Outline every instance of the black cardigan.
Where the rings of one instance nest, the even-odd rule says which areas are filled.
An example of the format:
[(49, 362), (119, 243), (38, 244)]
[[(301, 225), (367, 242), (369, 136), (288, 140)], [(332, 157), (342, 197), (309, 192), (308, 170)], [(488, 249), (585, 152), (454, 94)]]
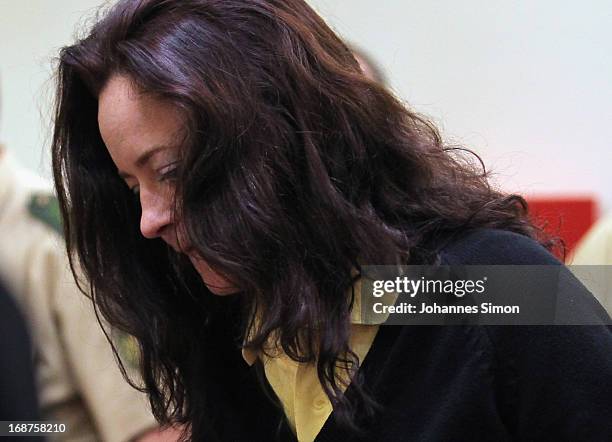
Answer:
[[(358, 420), (367, 430), (362, 434), (349, 434), (338, 426), (332, 414), (317, 437), (316, 442), (432, 441), (612, 441), (612, 328), (602, 324), (601, 326), (381, 326), (369, 352), (360, 369), (369, 391), (382, 407), (375, 417), (367, 420), (358, 412)], [(256, 368), (245, 365), (233, 338), (218, 340), (218, 353), (222, 359), (215, 388), (209, 395), (212, 404), (205, 441), (246, 442), (296, 441), (295, 437), (284, 422), (282, 410), (270, 400), (271, 389), (264, 393), (257, 378)], [(441, 252), (442, 264), (491, 264), (537, 265), (559, 264), (557, 260), (537, 243), (523, 236), (503, 231), (480, 229), (472, 232), (446, 245)], [(594, 318), (608, 318), (585, 288), (567, 301)], [(219, 323), (232, 322), (229, 315)], [(350, 385), (346, 396), (353, 395)]]

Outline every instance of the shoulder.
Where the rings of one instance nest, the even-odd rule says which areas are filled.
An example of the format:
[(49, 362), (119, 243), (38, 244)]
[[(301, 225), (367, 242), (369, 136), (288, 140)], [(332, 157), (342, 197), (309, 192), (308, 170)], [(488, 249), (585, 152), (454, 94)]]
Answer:
[[(607, 313), (583, 284), (555, 257), (538, 242), (528, 237), (512, 232), (493, 229), (474, 229), (448, 242), (440, 251), (442, 265), (509, 266), (508, 268), (500, 271), (512, 286), (522, 294), (523, 307), (539, 311), (544, 302), (554, 303), (554, 322), (558, 324), (610, 324), (610, 319)], [(526, 266), (531, 266), (531, 270), (526, 270)], [(512, 269), (519, 265), (521, 269)]]
[(580, 242), (576, 248), (573, 258), (571, 262), (576, 265), (612, 265), (612, 215), (606, 217), (599, 221), (591, 228)]
[(23, 222), (38, 225), (48, 232), (53, 235), (61, 233), (61, 220), (58, 201), (53, 191), (51, 184), (47, 182), (39, 176), (30, 171), (20, 167), (16, 167), (14, 177), (15, 181), (14, 185), (15, 193), (15, 197), (25, 216)]
[(0, 245), (0, 273), (11, 290), (17, 296), (23, 295), (34, 287), (39, 287), (46, 276), (54, 272), (48, 265), (63, 262), (64, 258), (60, 225), (59, 208), (51, 186), (38, 176), (22, 168), (8, 157), (0, 158)]
[[(61, 232), (61, 221), (58, 201), (54, 194), (51, 184), (39, 176), (16, 163), (11, 156), (0, 159), (0, 183), (4, 189), (0, 193), (0, 204), (5, 215), (1, 219), (4, 230), (16, 231), (21, 228), (29, 230), (36, 229), (44, 234), (55, 235)], [(29, 235), (24, 238), (22, 240), (28, 239)]]
[(27, 200), (27, 207), (28, 215), (32, 221), (43, 224), (45, 228), (50, 230), (57, 234), (62, 234), (62, 224), (58, 200), (52, 193), (42, 191), (30, 194)]
[(471, 230), (459, 235), (454, 236), (452, 240), (447, 241), (440, 251), (441, 258), (444, 264), (490, 265), (559, 265), (560, 263), (555, 257), (536, 241), (526, 236), (509, 231), (483, 228)]

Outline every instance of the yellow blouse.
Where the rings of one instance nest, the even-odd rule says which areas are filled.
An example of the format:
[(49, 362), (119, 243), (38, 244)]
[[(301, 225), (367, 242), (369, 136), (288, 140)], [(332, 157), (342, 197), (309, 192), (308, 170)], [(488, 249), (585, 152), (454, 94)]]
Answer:
[[(300, 363), (292, 360), (283, 352), (279, 350), (272, 356), (261, 354), (256, 354), (245, 349), (242, 356), (251, 366), (259, 356), (262, 360), (266, 377), (281, 402), (289, 424), (296, 435), (299, 442), (312, 442), (320, 431), (332, 411), (332, 406), (319, 381), (315, 363)], [(364, 360), (375, 338), (379, 325), (367, 325), (362, 323), (359, 280), (357, 281), (355, 294), (354, 307), (351, 313), (351, 333), (349, 343), (351, 349), (358, 356), (360, 363)], [(349, 375), (344, 371), (345, 376)]]

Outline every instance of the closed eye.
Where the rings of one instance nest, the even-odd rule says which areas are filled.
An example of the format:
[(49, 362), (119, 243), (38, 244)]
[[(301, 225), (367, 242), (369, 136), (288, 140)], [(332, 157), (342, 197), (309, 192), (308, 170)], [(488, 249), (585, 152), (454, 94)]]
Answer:
[(162, 168), (158, 171), (159, 175), (158, 181), (162, 181), (174, 179), (177, 177), (178, 168), (177, 163), (178, 165), (178, 161), (176, 161), (169, 164)]

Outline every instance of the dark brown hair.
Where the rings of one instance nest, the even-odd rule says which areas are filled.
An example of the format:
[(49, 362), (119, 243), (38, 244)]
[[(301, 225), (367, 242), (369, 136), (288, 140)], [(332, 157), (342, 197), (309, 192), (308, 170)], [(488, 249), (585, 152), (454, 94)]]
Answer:
[[(95, 304), (111, 324), (135, 336), (140, 344), (143, 379), (157, 419), (190, 422), (193, 438), (199, 440), (207, 411), (207, 377), (216, 361), (206, 353), (212, 337), (206, 326), (214, 317), (213, 297), (192, 270), (160, 240), (145, 240), (138, 231), (140, 206), (119, 177), (100, 136), (97, 121), (97, 96), (112, 74), (126, 74), (141, 91), (171, 103), (183, 112), (186, 133), (176, 185), (176, 215), (184, 222), (189, 238), (204, 259), (241, 287), (242, 331), (254, 327), (246, 346), (259, 351), (270, 336), (277, 336), (277, 344), (294, 360), (316, 362), (319, 378), (334, 407), (334, 417), (353, 430), (355, 402), (374, 406), (357, 373), (353, 384), (358, 394), (350, 400), (342, 394), (335, 367), (343, 364), (355, 373), (359, 362), (349, 346), (352, 273), (364, 264), (416, 263), (435, 262), (440, 241), (478, 227), (500, 228), (534, 237), (535, 230), (527, 219), (524, 199), (493, 191), (482, 168), (465, 151), (445, 147), (435, 127), (403, 105), (383, 87), (365, 78), (349, 49), (303, 0), (122, 0), (109, 10), (82, 40), (60, 51), (53, 154), (54, 175), (64, 217), (68, 251), (74, 254), (88, 281)], [(258, 311), (258, 327), (253, 326), (253, 311)]]

